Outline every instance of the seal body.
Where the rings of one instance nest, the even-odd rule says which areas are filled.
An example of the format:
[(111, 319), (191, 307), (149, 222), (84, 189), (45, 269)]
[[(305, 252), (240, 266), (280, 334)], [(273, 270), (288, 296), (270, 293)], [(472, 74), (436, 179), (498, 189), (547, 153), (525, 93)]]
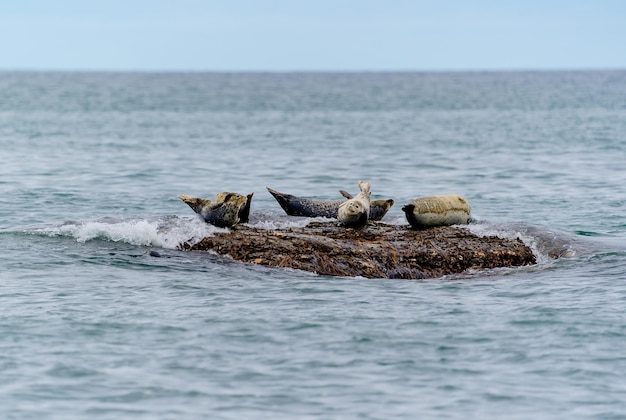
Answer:
[(331, 200), (317, 200), (299, 197), (292, 195), (282, 193), (267, 187), (267, 189), (277, 201), (286, 213), (286, 214), (291, 216), (314, 217), (318, 217), (337, 218), (338, 210), (343, 201), (339, 200), (335, 201)]
[(412, 200), (402, 208), (411, 227), (416, 228), (425, 228), (439, 226), (445, 226), (457, 224), (468, 224), (470, 219), (471, 206), (465, 198), (459, 195), (451, 194), (452, 195), (431, 196), (423, 197)]
[(248, 221), (249, 217), (251, 201), (253, 193), (246, 196), (237, 193), (225, 192), (220, 192), (217, 196), (215, 201), (201, 198), (192, 197), (185, 195), (180, 195), (179, 198), (191, 207), (197, 214), (201, 215), (206, 222), (219, 227), (231, 227), (239, 223), (244, 223)]
[[(244, 205), (240, 207), (239, 212), (238, 210), (239, 223), (247, 223), (249, 220), (250, 209), (251, 205), (251, 201), (254, 194), (255, 193), (251, 193), (246, 196), (246, 201)], [(235, 198), (231, 197), (228, 200), (241, 200), (241, 195), (236, 193), (222, 192), (216, 195), (216, 202), (222, 202), (227, 201), (227, 197), (232, 194), (232, 195), (236, 196)]]
[(239, 194), (227, 194), (222, 201), (202, 208), (199, 214), (204, 218), (205, 222), (212, 224), (219, 227), (231, 227), (239, 222), (239, 212), (242, 207), (245, 206), (246, 198)]
[(359, 181), (358, 185), (361, 191), (354, 197), (345, 201), (339, 206), (337, 218), (341, 223), (348, 227), (359, 228), (365, 226), (369, 218), (370, 210), (370, 194), (371, 183), (367, 182)]

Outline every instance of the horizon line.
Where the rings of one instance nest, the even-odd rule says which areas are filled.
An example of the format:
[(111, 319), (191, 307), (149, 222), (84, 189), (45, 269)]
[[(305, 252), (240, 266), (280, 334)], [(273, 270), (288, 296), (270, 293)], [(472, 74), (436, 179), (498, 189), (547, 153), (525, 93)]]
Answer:
[(396, 73), (502, 73), (547, 72), (603, 72), (626, 71), (626, 67), (553, 67), (503, 68), (478, 68), (456, 69), (181, 69), (119, 69), (75, 68), (0, 68), (0, 72), (5, 73), (121, 73), (205, 73), (228, 74), (339, 74)]

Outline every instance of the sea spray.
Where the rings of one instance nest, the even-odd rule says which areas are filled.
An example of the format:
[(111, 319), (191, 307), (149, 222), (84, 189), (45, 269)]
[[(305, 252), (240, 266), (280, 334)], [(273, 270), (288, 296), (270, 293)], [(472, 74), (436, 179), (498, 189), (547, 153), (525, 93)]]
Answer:
[(176, 249), (181, 243), (186, 242), (192, 244), (198, 242), (204, 237), (213, 235), (214, 233), (228, 230), (214, 227), (195, 217), (189, 218), (181, 218), (172, 216), (152, 219), (141, 219), (119, 220), (111, 219), (91, 221), (67, 222), (59, 226), (40, 228), (34, 232), (52, 236), (67, 236), (75, 238), (77, 242), (82, 243), (94, 240), (100, 240), (126, 243), (139, 246), (151, 246), (172, 249)]

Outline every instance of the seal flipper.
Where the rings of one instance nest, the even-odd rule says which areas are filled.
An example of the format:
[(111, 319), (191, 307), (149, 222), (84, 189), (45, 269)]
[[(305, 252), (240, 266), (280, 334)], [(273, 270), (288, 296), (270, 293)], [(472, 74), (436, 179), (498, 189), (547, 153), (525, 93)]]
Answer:
[(339, 193), (344, 197), (347, 199), (352, 199), (353, 197), (354, 196), (344, 190), (339, 190)]
[(370, 190), (371, 188), (371, 182), (367, 181), (359, 181), (358, 183), (361, 193), (358, 194), (364, 193), (363, 194), (363, 198), (365, 198), (369, 201), (371, 194)]

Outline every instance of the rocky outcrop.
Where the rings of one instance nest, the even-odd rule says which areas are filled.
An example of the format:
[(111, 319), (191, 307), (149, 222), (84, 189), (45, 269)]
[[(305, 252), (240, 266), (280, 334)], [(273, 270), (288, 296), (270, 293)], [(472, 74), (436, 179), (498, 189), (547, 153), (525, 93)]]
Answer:
[(335, 223), (310, 222), (306, 227), (269, 230), (240, 225), (229, 231), (204, 238), (197, 244), (182, 243), (179, 248), (187, 250), (211, 251), (247, 263), (303, 270), (322, 275), (379, 278), (423, 279), (464, 272), (471, 269), (483, 269), (529, 265), (537, 263), (530, 248), (518, 239), (505, 239), (494, 236), (478, 236), (463, 228), (453, 226), (437, 227), (421, 230), (411, 230), (407, 227), (371, 222), (362, 230), (348, 229)]

